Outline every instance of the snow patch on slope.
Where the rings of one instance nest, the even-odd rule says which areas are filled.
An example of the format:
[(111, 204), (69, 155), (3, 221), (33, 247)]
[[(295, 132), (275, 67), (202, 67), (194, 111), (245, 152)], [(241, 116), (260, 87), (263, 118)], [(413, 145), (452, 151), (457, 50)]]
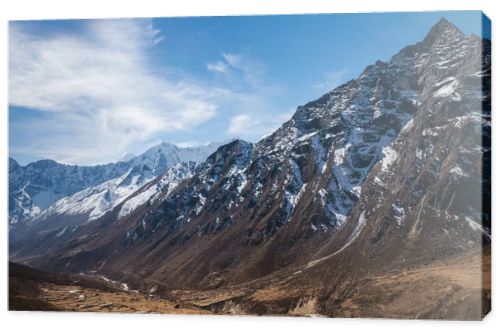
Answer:
[(383, 172), (385, 172), (389, 171), (390, 166), (395, 162), (398, 156), (396, 151), (390, 147), (387, 147), (383, 148), (382, 152), (384, 156), (381, 161), (381, 167)]
[(195, 163), (180, 163), (170, 169), (162, 176), (158, 182), (150, 184), (146, 189), (132, 197), (127, 199), (122, 206), (118, 215), (118, 218), (122, 218), (130, 213), (148, 201), (155, 199), (168, 187), (165, 199), (170, 194), (181, 181), (192, 176), (196, 165)]

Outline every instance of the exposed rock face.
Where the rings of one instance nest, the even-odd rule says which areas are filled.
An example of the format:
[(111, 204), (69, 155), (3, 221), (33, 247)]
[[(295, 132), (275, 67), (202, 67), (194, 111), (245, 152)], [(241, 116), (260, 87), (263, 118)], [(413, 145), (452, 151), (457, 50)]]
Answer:
[(288, 291), (300, 291), (301, 298), (291, 309), (314, 308), (315, 312), (333, 315), (341, 304), (365, 278), (445, 260), (458, 254), (469, 254), (479, 251), (483, 242), (489, 242), (489, 217), (480, 198), (488, 195), (489, 181), (482, 176), (488, 171), (490, 131), (490, 70), (489, 43), (474, 36), (466, 36), (443, 18), (421, 42), (404, 48), (387, 62), (380, 61), (366, 68), (359, 78), (342, 85), (318, 99), (298, 108), (293, 117), (270, 136), (255, 144), (237, 140), (221, 147), (196, 168), (192, 175), (174, 188), (164, 189), (154, 199), (123, 216), (117, 216), (120, 205), (112, 212), (50, 244), (41, 258), (32, 256), (55, 238), (59, 230), (46, 231), (41, 242), (38, 234), (14, 250), (15, 258), (62, 271), (99, 270), (145, 287), (160, 282), (165, 293), (182, 288), (205, 290), (238, 286), (253, 289), (271, 286)]

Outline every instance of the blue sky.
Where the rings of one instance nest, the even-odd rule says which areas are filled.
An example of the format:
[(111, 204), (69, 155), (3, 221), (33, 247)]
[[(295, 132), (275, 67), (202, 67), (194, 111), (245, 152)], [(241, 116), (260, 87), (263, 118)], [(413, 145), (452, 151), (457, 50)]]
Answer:
[(94, 164), (114, 161), (127, 152), (138, 154), (163, 140), (183, 146), (190, 146), (237, 137), (256, 142), (291, 117), (297, 106), (309, 102), (348, 80), (357, 77), (366, 66), (378, 60), (387, 60), (403, 47), (421, 40), (440, 17), (445, 17), (465, 33), (481, 35), (480, 12), (427, 12), (419, 13), (258, 16), (97, 20), (21, 21), (10, 22), (9, 53), (9, 142), (10, 155), (23, 164), (44, 158), (72, 164)]

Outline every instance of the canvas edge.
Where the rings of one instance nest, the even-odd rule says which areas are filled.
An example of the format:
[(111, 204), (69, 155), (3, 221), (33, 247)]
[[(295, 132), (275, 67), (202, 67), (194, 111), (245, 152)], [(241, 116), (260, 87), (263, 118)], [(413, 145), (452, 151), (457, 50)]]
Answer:
[[(483, 127), (482, 144), (483, 148), (489, 148), (489, 154), (483, 154), (482, 160), (482, 173), (483, 181), (481, 185), (482, 189), (482, 223), (483, 227), (490, 227), (490, 234), (491, 232), (491, 141), (491, 127), (487, 134)], [(484, 319), (491, 311), (491, 260), (487, 262), (487, 256), (491, 256), (491, 238), (487, 242), (483, 237), (482, 251), (483, 255), (482, 268), (482, 300), (481, 319)], [(482, 77), (482, 91), (484, 99), (481, 106), (481, 114), (491, 122), (491, 72)], [(491, 60), (491, 19), (481, 10), (481, 39), (489, 41), (490, 45), (488, 48), (483, 43), (482, 55), (482, 59), (489, 57)]]

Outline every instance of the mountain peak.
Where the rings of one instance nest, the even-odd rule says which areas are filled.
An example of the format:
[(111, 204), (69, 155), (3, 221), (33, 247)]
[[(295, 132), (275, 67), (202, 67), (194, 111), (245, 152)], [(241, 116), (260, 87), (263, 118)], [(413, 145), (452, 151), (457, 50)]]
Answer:
[(217, 150), (218, 151), (225, 151), (230, 150), (234, 148), (240, 148), (238, 147), (247, 148), (248, 148), (254, 145), (253, 144), (244, 140), (238, 138), (232, 140), (226, 144), (220, 146)]
[(128, 161), (136, 157), (136, 155), (132, 153), (128, 152), (126, 153), (125, 153), (120, 157), (119, 161), (124, 162)]
[(9, 169), (17, 168), (20, 167), (19, 163), (14, 159), (10, 157), (9, 158)]
[(228, 152), (248, 152), (252, 151), (253, 143), (240, 139), (236, 139), (232, 141), (217, 148), (217, 150), (208, 157), (207, 161), (213, 163), (220, 160), (225, 158), (228, 154)]
[(424, 43), (429, 44), (433, 44), (442, 37), (446, 36), (447, 39), (451, 37), (463, 37), (464, 35), (456, 26), (447, 20), (443, 16), (430, 30), (424, 39)]
[(156, 145), (156, 147), (172, 147), (177, 146), (164, 140), (163, 140), (159, 143), (161, 144)]

